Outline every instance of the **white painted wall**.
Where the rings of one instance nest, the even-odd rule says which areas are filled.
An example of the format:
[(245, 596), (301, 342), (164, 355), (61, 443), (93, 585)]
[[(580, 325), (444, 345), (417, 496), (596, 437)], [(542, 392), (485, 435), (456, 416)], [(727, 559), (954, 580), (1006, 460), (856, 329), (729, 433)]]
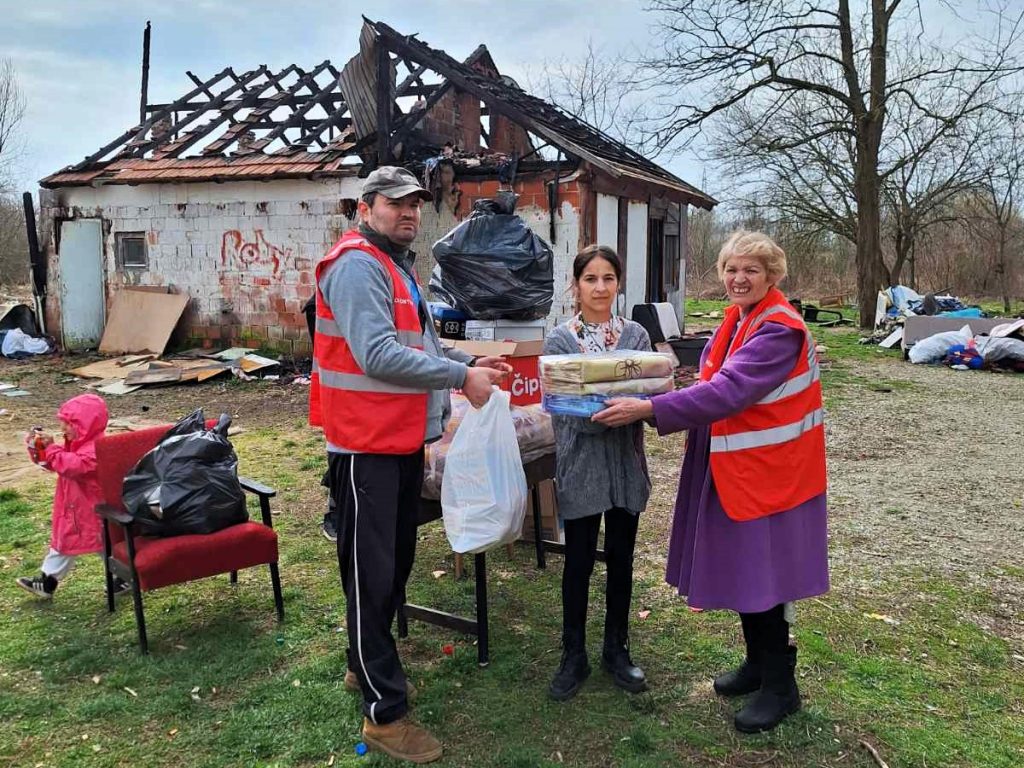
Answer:
[(617, 250), (618, 238), (618, 197), (597, 192), (597, 203), (596, 207), (597, 219), (597, 229), (596, 240), (597, 244), (605, 245)]
[(626, 292), (626, 300), (623, 314), (627, 317), (631, 316), (633, 305), (644, 302), (646, 289), (647, 259), (648, 204), (630, 201), (628, 205), (627, 222)]
[[(103, 263), (108, 302), (121, 286), (142, 285), (168, 286), (191, 297), (186, 319), (197, 339), (267, 342), (283, 351), (307, 352), (308, 342), (301, 306), (313, 292), (315, 265), (343, 231), (356, 224), (340, 212), (339, 200), (358, 198), (362, 180), (348, 178), (325, 180), (285, 180), (262, 183), (180, 184), (68, 188), (44, 195), (44, 217), (97, 218), (104, 220)], [(579, 247), (579, 212), (566, 200), (555, 218), (554, 301), (548, 320), (549, 328), (567, 319), (572, 314), (571, 265)], [(420, 234), (413, 244), (420, 278), (426, 284), (433, 266), (431, 245), (459, 222), (450, 209), (442, 205), (439, 213), (429, 203), (424, 209)], [(117, 232), (145, 232), (147, 238), (148, 268), (144, 270), (118, 270), (116, 254)], [(549, 240), (549, 215), (546, 208), (530, 205), (517, 212), (544, 241)], [(49, 242), (51, 297), (57, 297), (62, 283), (60, 264)], [(48, 320), (59, 321), (59, 304), (55, 299), (48, 308)]]

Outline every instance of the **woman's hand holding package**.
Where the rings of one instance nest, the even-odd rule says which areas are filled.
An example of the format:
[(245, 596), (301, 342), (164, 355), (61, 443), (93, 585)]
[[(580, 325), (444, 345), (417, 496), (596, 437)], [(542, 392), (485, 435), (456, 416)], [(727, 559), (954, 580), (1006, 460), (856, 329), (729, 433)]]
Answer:
[(652, 418), (654, 413), (651, 401), (646, 399), (628, 398), (612, 398), (606, 401), (606, 408), (593, 415), (590, 420), (603, 424), (608, 427), (615, 427), (624, 426), (638, 421)]

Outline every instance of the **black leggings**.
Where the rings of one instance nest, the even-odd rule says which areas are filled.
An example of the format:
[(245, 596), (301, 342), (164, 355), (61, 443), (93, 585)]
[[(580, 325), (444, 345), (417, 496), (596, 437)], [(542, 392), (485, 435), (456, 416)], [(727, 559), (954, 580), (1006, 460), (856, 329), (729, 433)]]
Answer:
[(784, 616), (784, 604), (779, 604), (767, 611), (755, 613), (740, 613), (744, 636), (749, 654), (752, 649), (759, 649), (772, 653), (780, 653), (785, 652), (789, 644), (789, 626)]
[[(582, 639), (586, 621), (590, 580), (594, 566), (601, 520), (601, 513), (586, 517), (565, 521), (565, 557), (562, 584), (563, 614), (563, 634), (578, 633)], [(627, 628), (632, 591), (634, 553), (639, 516), (620, 508), (612, 508), (604, 512), (605, 526), (605, 551), (607, 568), (606, 609), (605, 631), (621, 628), (622, 632)]]

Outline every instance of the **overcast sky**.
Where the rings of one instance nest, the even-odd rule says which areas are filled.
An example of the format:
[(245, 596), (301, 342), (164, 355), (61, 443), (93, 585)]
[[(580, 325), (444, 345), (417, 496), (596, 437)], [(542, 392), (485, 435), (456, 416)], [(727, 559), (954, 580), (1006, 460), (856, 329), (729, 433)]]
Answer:
[[(307, 68), (329, 58), (339, 69), (356, 51), (362, 14), (387, 23), (402, 33), (412, 34), (462, 60), (480, 43), (486, 43), (500, 70), (523, 83), (526, 67), (544, 57), (574, 57), (585, 50), (588, 36), (597, 44), (623, 49), (644, 43), (654, 17), (642, 12), (639, 0), (519, 0), (513, 3), (472, 0), (341, 2), (314, 0), (247, 1), (199, 0), (176, 2), (93, 0), (0, 0), (0, 56), (12, 58), (29, 107), (22, 131), (27, 146), (17, 179), (24, 189), (34, 189), (37, 180), (92, 153), (138, 121), (142, 32), (147, 19), (153, 24), (149, 97), (151, 104), (175, 100), (194, 87), (185, 74), (188, 69), (204, 80), (229, 65), (239, 72), (266, 63), (273, 71), (293, 62)], [(676, 172), (688, 173), (684, 163)]]
[[(34, 190), (38, 179), (90, 154), (138, 122), (142, 30), (147, 20), (153, 23), (149, 101), (153, 103), (173, 101), (194, 87), (184, 73), (188, 69), (204, 80), (229, 65), (239, 72), (263, 64), (277, 70), (293, 62), (307, 68), (329, 58), (339, 69), (356, 51), (362, 13), (463, 59), (481, 42), (487, 45), (500, 70), (525, 84), (527, 68), (547, 58), (580, 58), (590, 39), (603, 50), (633, 52), (646, 48), (657, 18), (643, 10), (643, 0), (519, 0), (515, 2), (476, 0), (377, 0), (370, 2), (307, 0), (173, 0), (0, 0), (0, 56), (12, 59), (29, 106), (22, 130), (26, 150), (16, 176), (21, 189)], [(662, 162), (687, 181), (701, 186), (704, 169), (694, 160), (685, 158)], [(926, 16), (944, 13), (942, 0), (922, 0)], [(722, 199), (724, 190), (708, 188), (708, 192)]]

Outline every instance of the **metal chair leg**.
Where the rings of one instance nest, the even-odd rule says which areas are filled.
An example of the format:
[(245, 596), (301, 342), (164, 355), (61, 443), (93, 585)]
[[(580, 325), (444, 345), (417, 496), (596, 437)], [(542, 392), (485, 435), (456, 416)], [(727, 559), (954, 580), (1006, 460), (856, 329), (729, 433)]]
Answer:
[(232, 585), (236, 585), (238, 581), (238, 571), (230, 571), (230, 582)]
[[(271, 576), (278, 621), (281, 622), (284, 620), (284, 608), (277, 562), (268, 564)], [(237, 572), (233, 572), (234, 577)]]
[(137, 579), (132, 582), (133, 601), (139, 641), (141, 651), (143, 655), (148, 655), (149, 650), (144, 615), (142, 596)]

